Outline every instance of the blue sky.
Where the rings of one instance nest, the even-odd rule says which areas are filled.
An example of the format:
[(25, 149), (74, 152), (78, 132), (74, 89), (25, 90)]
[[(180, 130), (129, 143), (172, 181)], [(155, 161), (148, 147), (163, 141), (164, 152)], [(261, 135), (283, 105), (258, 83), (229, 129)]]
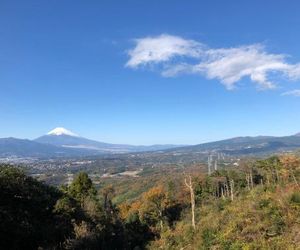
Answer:
[(86, 137), (113, 143), (147, 144), (164, 143), (193, 144), (242, 135), (289, 135), (300, 131), (300, 49), (300, 24), (300, 1), (245, 1), (241, 0), (231, 1), (178, 1), (174, 0), (156, 1), (113, 1), (29, 0), (25, 1), (3, 0), (0, 4), (0, 137), (35, 138), (58, 126), (62, 126)]

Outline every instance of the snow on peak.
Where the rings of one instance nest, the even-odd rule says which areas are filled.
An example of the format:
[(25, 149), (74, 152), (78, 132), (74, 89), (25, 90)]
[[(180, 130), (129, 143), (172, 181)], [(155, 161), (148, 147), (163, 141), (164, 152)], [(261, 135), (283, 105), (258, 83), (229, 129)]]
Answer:
[(47, 133), (47, 135), (58, 135), (56, 136), (62, 135), (77, 136), (76, 134), (62, 127), (58, 127), (54, 129)]

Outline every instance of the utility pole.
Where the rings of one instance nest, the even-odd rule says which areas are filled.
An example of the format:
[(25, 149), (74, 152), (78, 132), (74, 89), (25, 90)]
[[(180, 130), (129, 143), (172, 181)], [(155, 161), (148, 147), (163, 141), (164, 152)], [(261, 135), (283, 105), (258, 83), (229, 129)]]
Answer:
[(215, 160), (214, 165), (214, 169), (216, 172), (218, 168), (217, 165), (217, 160)]
[(208, 175), (211, 175), (211, 155), (209, 155), (208, 158)]

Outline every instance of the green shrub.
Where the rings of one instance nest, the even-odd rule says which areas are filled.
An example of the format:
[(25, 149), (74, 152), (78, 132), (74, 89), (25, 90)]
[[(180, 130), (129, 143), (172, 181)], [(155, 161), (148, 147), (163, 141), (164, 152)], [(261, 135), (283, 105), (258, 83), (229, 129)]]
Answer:
[(259, 201), (259, 207), (261, 208), (265, 208), (269, 206), (270, 202), (270, 200), (268, 199), (263, 199)]
[(213, 245), (216, 238), (216, 234), (215, 230), (210, 228), (207, 228), (202, 231), (203, 248), (204, 249), (211, 249), (211, 248)]
[(290, 200), (290, 202), (294, 204), (300, 205), (300, 193), (299, 192), (295, 192), (291, 195)]
[(223, 211), (228, 204), (230, 204), (230, 200), (226, 199), (222, 199), (218, 200), (216, 204), (218, 209), (218, 211)]

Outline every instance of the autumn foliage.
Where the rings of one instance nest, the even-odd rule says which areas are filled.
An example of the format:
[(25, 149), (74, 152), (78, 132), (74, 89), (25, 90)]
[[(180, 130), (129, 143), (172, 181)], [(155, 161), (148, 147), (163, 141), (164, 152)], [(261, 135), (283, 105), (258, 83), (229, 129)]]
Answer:
[[(159, 249), (297, 249), (300, 244), (300, 192), (299, 188), (300, 170), (300, 158), (293, 154), (286, 154), (263, 159), (241, 161), (240, 167), (220, 169), (208, 175), (198, 171), (183, 172), (174, 175), (140, 179), (145, 191), (122, 202), (115, 202), (120, 194), (117, 185), (104, 185), (97, 189), (86, 173), (79, 173), (70, 186), (64, 186), (59, 189), (45, 185), (28, 176), (23, 172), (11, 166), (0, 166), (0, 216), (1, 220), (0, 231), (0, 249), (7, 249)], [(126, 182), (128, 188), (135, 189), (139, 179)]]

